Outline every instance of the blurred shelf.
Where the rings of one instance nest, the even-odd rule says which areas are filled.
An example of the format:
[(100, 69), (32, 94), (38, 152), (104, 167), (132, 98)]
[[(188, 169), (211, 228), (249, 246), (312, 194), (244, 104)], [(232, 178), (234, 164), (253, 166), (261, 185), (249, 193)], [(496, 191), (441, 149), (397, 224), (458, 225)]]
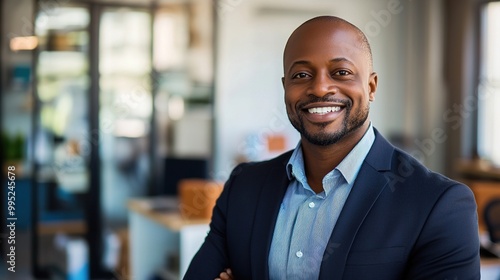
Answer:
[(496, 167), (489, 163), (483, 160), (460, 160), (457, 165), (457, 169), (460, 175), (465, 178), (470, 179), (475, 179), (496, 180), (500, 180), (500, 168)]
[(500, 259), (498, 258), (481, 258), (480, 263), (481, 263), (481, 267), (496, 266), (500, 267)]
[(77, 234), (79, 235), (87, 233), (87, 228), (84, 220), (76, 220), (72, 221), (64, 221), (42, 222), (38, 223), (38, 235), (52, 235), (61, 233), (68, 234)]

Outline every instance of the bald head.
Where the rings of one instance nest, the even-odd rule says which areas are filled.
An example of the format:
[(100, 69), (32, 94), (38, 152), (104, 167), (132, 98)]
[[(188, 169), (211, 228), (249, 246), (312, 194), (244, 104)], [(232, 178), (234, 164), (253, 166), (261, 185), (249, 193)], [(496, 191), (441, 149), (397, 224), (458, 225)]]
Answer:
[(286, 72), (286, 64), (287, 56), (291, 51), (291, 49), (296, 48), (297, 44), (301, 44), (315, 36), (323, 36), (327, 37), (331, 36), (336, 32), (342, 32), (347, 33), (354, 37), (354, 40), (350, 40), (354, 47), (363, 51), (363, 52), (371, 72), (372, 71), (373, 65), (373, 59), (370, 45), (366, 36), (359, 28), (347, 21), (338, 17), (332, 16), (320, 16), (311, 19), (303, 23), (296, 29), (294, 31), (289, 38), (285, 47), (284, 54), (284, 66)]

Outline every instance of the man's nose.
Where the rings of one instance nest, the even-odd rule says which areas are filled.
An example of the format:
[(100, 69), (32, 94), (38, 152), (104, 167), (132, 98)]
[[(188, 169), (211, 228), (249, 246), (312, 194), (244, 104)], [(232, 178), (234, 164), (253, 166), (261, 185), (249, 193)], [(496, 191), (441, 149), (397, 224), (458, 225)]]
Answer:
[(313, 79), (313, 83), (311, 87), (311, 94), (315, 95), (319, 97), (322, 97), (329, 94), (335, 94), (338, 90), (338, 89), (333, 78), (331, 77), (330, 73), (323, 73), (319, 75), (318, 75)]

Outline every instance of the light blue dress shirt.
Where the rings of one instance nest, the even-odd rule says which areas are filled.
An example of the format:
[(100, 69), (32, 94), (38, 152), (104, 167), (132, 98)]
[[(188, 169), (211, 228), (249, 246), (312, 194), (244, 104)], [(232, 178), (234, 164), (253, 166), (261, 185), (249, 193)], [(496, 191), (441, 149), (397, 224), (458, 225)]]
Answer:
[(284, 279), (288, 280), (301, 279), (307, 280), (318, 279), (325, 250), (331, 250), (335, 248), (327, 248), (327, 243), (363, 162), (375, 139), (375, 135), (371, 123), (368, 130), (359, 142), (334, 170), (330, 171), (322, 180), (324, 192), (316, 194), (308, 184), (305, 172), (302, 150), (300, 142), (294, 151), (286, 167), (288, 175), (291, 180), (283, 199), (276, 223), (268, 260), (269, 268), (269, 276), (271, 280), (279, 280)]

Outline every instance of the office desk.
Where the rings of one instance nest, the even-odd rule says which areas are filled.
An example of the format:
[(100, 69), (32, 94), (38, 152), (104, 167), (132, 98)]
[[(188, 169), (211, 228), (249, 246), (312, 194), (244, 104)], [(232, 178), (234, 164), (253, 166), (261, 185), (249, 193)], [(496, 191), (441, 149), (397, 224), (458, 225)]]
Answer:
[(500, 279), (500, 259), (489, 259), (481, 258), (481, 280), (496, 280)]
[(202, 244), (209, 229), (209, 220), (186, 220), (182, 218), (178, 210), (172, 209), (165, 211), (154, 210), (154, 205), (161, 205), (162, 198), (147, 198), (143, 199), (134, 199), (128, 202), (129, 211), (130, 249), (131, 279), (146, 280), (155, 275), (167, 280), (174, 279), (182, 279), (192, 258)]

